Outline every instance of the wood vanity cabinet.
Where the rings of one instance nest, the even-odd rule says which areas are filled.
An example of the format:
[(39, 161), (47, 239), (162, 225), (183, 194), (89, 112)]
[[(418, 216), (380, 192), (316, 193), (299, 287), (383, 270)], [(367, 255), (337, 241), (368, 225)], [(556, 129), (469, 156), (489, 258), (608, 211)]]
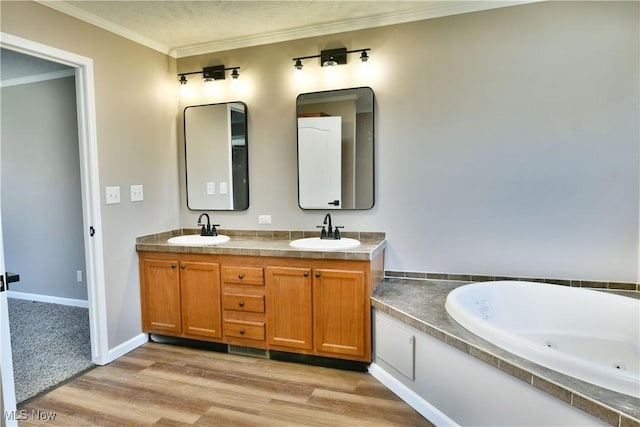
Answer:
[(177, 259), (148, 259), (140, 260), (141, 280), (141, 294), (143, 325), (143, 330), (148, 332), (181, 334), (180, 278)]
[(313, 346), (312, 299), (312, 281), (311, 268), (297, 267), (287, 267), (267, 266), (266, 271), (266, 293), (269, 309), (267, 320), (269, 326), (267, 342), (272, 346), (283, 347), (287, 349), (312, 350)]
[(234, 345), (367, 362), (371, 362), (371, 317), (370, 294), (383, 277), (383, 252), (370, 261), (289, 258), (234, 255), (179, 254), (140, 251), (140, 263), (143, 327), (145, 332), (226, 343)]
[(140, 259), (143, 328), (145, 332), (181, 336), (189, 338), (222, 338), (222, 322), (220, 304), (220, 267), (218, 263), (159, 253), (150, 253)]
[(345, 355), (357, 357), (364, 357), (370, 349), (370, 329), (366, 328), (366, 324), (370, 321), (370, 311), (369, 296), (365, 282), (365, 272), (357, 271), (326, 269), (315, 269), (313, 277), (313, 303), (315, 347), (319, 353), (327, 353), (331, 355)]
[(222, 299), (224, 334), (228, 343), (233, 344), (261, 348), (265, 348), (265, 308), (264, 275), (262, 266), (222, 265), (223, 294)]
[[(328, 357), (365, 361), (371, 361), (371, 316), (370, 297), (372, 290), (372, 278), (374, 264), (367, 262), (335, 260), (290, 260), (287, 264), (293, 266), (265, 266), (265, 284), (268, 309), (267, 314), (267, 341), (269, 348)], [(380, 280), (377, 275), (375, 280)]]

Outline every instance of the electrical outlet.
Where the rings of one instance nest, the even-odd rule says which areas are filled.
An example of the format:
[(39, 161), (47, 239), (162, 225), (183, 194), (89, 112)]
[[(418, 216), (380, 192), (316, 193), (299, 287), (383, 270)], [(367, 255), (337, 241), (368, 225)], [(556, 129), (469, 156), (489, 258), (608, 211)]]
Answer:
[(120, 187), (118, 186), (110, 186), (105, 188), (106, 204), (119, 204), (120, 202)]
[(272, 222), (272, 220), (271, 215), (258, 215), (258, 224), (271, 224)]

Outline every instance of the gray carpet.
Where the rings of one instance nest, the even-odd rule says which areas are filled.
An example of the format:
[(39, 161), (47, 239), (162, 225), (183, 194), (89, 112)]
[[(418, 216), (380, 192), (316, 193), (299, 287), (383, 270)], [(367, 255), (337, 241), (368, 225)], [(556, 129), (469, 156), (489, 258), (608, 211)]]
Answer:
[(93, 366), (91, 359), (91, 354), (88, 309), (55, 304), (9, 298), (8, 303), (17, 401), (22, 402), (60, 383)]

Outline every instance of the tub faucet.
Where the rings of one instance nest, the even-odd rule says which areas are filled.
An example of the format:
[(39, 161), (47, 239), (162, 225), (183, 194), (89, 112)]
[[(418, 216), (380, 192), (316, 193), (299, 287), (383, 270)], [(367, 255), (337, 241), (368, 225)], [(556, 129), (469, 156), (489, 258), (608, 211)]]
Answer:
[[(211, 224), (209, 215), (206, 213), (204, 213), (199, 216), (198, 220), (197, 225), (202, 227), (201, 230), (201, 236), (217, 236), (218, 234), (217, 233), (216, 226), (219, 226), (219, 224)], [(206, 225), (202, 222), (202, 218), (206, 216)]]

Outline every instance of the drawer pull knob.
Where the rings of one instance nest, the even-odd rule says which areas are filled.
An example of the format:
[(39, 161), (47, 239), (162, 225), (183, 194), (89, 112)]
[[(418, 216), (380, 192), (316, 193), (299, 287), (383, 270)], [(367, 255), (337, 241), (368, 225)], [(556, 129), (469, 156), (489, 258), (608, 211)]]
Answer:
[(172, 269), (174, 269), (178, 266), (174, 263), (172, 263), (171, 266)]
[(244, 329), (240, 329), (239, 332), (242, 336), (245, 332), (245, 330)]
[(243, 307), (245, 303), (243, 302), (245, 301), (239, 301), (238, 305), (241, 307)]
[(308, 277), (309, 276), (309, 272), (305, 271), (303, 275), (305, 276), (303, 277)]
[(244, 278), (244, 274), (239, 274), (238, 277), (239, 279), (243, 279)]

